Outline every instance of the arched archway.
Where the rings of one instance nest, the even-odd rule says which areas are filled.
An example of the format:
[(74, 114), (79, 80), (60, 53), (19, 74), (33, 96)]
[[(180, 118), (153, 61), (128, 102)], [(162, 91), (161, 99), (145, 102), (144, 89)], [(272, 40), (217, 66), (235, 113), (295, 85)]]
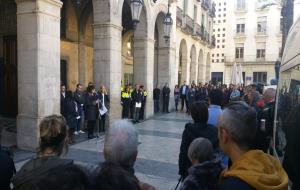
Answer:
[(144, 6), (141, 12), (140, 17), (140, 21), (134, 31), (133, 40), (133, 44), (134, 48), (133, 55), (134, 59), (133, 60), (134, 66), (133, 64), (134, 81), (137, 85), (138, 84), (145, 86), (149, 86), (147, 84), (147, 75), (148, 73), (147, 68), (148, 64), (147, 49), (148, 26), (147, 19), (147, 14), (145, 6)]
[(190, 84), (194, 83), (192, 82), (196, 83), (197, 81), (197, 69), (196, 54), (196, 50), (195, 45), (192, 45), (190, 52)]
[(210, 77), (211, 79), (210, 74), (211, 60), (210, 53), (208, 53), (206, 59), (206, 82), (210, 82)]
[(205, 80), (205, 67), (203, 55), (203, 51), (204, 50), (200, 49), (198, 59), (198, 77), (197, 75), (198, 80), (197, 78), (198, 83), (206, 81)]
[(179, 55), (179, 61), (178, 78), (178, 84), (182, 84), (185, 81), (187, 81), (187, 45), (185, 40), (183, 39), (182, 39), (180, 44)]
[(160, 12), (157, 17), (155, 24), (155, 29), (154, 34), (155, 40), (155, 44), (154, 51), (155, 49), (154, 58), (154, 87), (158, 86), (156, 87), (162, 88), (164, 84), (168, 82), (169, 80), (169, 66), (168, 61), (166, 58), (168, 47), (168, 43), (165, 42), (163, 30), (163, 20), (165, 16), (164, 12)]
[(77, 2), (69, 0), (63, 0), (63, 5), (61, 11), (61, 59), (60, 57), (61, 83), (66, 84), (68, 89), (73, 90), (76, 88), (76, 84), (79, 83), (86, 85), (93, 79), (93, 32), (92, 24), (94, 23), (93, 18), (93, 7), (92, 0), (89, 0)]

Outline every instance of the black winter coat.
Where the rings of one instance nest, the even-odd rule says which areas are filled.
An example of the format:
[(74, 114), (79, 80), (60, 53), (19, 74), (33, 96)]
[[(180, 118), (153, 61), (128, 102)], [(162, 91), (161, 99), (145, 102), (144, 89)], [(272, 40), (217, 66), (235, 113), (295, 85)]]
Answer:
[(228, 178), (227, 178), (222, 182), (220, 186), (220, 190), (256, 190), (248, 184), (242, 180), (238, 178), (234, 177), (230, 177)]
[(169, 87), (167, 87), (165, 86), (162, 91), (164, 101), (165, 100), (166, 100), (170, 98), (170, 92), (171, 92)]
[(189, 174), (182, 184), (180, 190), (218, 190), (219, 178), (219, 176), (223, 169), (221, 164), (221, 160), (217, 160), (208, 161), (195, 165), (190, 168), (189, 167), (188, 174)]
[(62, 92), (60, 95), (60, 112), (62, 116), (66, 117), (66, 97), (62, 95)]
[(0, 149), (0, 189), (3, 190), (10, 190), (10, 181), (13, 176), (13, 175), (15, 171), (15, 167), (13, 159), (5, 152), (1, 150), (1, 146)]
[(133, 102), (136, 103), (141, 103), (143, 101), (144, 97), (144, 96), (143, 92), (139, 90), (139, 91), (134, 90), (131, 95), (132, 99)]
[(78, 104), (78, 106), (82, 106), (80, 105), (85, 103), (85, 94), (82, 92), (76, 90), (74, 93), (74, 98), (75, 100)]
[(85, 103), (85, 119), (88, 120), (95, 120), (99, 117), (98, 104), (96, 102), (98, 99), (97, 95), (92, 95), (88, 93), (86, 96)]
[(44, 176), (57, 168), (64, 166), (73, 165), (73, 160), (66, 159), (62, 159), (56, 156), (53, 156), (49, 157), (38, 157), (31, 160), (24, 164), (20, 170), (15, 176), (13, 179), (13, 182), (15, 189), (22, 189), (22, 186), (27, 186), (25, 185), (29, 183), (41, 176)]
[(79, 112), (78, 112), (80, 104), (79, 106), (77, 102), (77, 112), (76, 109), (76, 102), (73, 100), (69, 98), (67, 98), (66, 101), (66, 118), (68, 125), (71, 129), (74, 129), (76, 127), (77, 123), (77, 119), (75, 119), (79, 116)]
[(161, 91), (159, 88), (155, 88), (153, 91), (153, 100), (159, 100), (160, 99), (160, 95)]
[(209, 139), (212, 144), (214, 149), (217, 151), (218, 147), (219, 147), (218, 142), (218, 133), (217, 128), (211, 125), (203, 123), (187, 123), (184, 130), (182, 135), (182, 139), (180, 148), (179, 161), (179, 174), (183, 177), (185, 178), (188, 174), (188, 169), (191, 165), (191, 163), (188, 157), (188, 149), (192, 141), (197, 138), (201, 137)]

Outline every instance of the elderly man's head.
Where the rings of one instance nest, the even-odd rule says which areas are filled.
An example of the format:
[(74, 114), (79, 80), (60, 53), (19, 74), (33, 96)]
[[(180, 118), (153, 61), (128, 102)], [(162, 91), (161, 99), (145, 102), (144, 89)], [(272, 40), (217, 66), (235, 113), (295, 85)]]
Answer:
[(230, 156), (231, 150), (238, 149), (242, 151), (247, 151), (251, 149), (255, 137), (256, 131), (256, 114), (255, 110), (243, 102), (233, 102), (226, 107), (219, 118), (218, 124), (219, 136), (219, 140), (220, 146), (226, 154)]
[(195, 138), (197, 139), (193, 140), (189, 147), (188, 152), (188, 156), (193, 165), (207, 161), (212, 160), (214, 157), (214, 152), (212, 143), (207, 139), (205, 138), (199, 137), (201, 138)]
[(114, 122), (110, 128), (109, 129), (107, 134), (106, 132), (104, 147), (104, 152), (105, 160), (111, 162), (119, 164), (124, 167), (129, 169), (132, 168), (136, 160), (137, 155), (138, 151), (138, 135), (137, 131), (130, 122), (129, 122), (125, 120), (121, 120)]
[(276, 90), (272, 88), (267, 88), (263, 95), (263, 97), (264, 103), (268, 103), (274, 101), (275, 99), (276, 94)]

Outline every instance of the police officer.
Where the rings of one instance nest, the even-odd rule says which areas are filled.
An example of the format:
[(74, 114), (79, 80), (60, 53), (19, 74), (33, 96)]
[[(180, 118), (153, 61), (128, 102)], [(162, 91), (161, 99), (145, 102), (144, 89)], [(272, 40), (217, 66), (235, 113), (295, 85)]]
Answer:
[(129, 118), (130, 110), (131, 103), (131, 99), (130, 90), (128, 86), (126, 86), (122, 92), (121, 97), (121, 103), (123, 108), (122, 111), (122, 116), (123, 120), (125, 118)]

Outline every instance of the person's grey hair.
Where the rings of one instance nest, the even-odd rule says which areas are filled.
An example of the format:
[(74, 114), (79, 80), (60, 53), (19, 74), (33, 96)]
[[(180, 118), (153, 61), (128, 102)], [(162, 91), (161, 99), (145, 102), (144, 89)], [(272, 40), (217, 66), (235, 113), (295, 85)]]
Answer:
[(197, 160), (199, 163), (214, 159), (214, 152), (212, 144), (208, 139), (200, 137), (193, 140), (189, 147), (188, 152), (188, 156), (191, 162), (193, 161), (191, 160)]
[(267, 99), (268, 98), (274, 99), (276, 95), (276, 90), (273, 88), (269, 88), (265, 90), (264, 95)]
[(104, 149), (104, 153), (106, 161), (109, 161), (120, 165), (126, 167), (133, 167), (134, 163), (135, 162), (138, 150), (138, 133), (136, 129), (134, 128), (133, 124), (126, 120), (118, 120), (113, 123), (109, 129), (105, 136)]
[(228, 105), (223, 111), (218, 120), (218, 127), (226, 129), (230, 135), (232, 140), (233, 141), (241, 148), (248, 150), (253, 146), (254, 141), (256, 133), (257, 126), (256, 111), (251, 107), (244, 102), (239, 101), (237, 102), (229, 103)]

